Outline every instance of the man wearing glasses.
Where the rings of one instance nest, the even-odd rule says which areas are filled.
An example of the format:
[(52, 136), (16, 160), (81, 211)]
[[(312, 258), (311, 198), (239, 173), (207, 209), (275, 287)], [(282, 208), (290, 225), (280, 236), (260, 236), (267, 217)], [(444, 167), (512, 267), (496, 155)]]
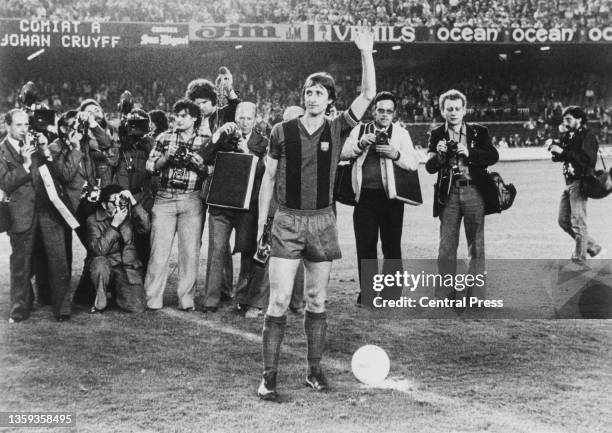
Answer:
[[(397, 123), (393, 123), (397, 101), (392, 93), (384, 91), (377, 94), (373, 101), (372, 116), (373, 122), (356, 126), (345, 143), (342, 154), (342, 159), (355, 159), (352, 171), (352, 185), (356, 195), (356, 204), (353, 215), (359, 275), (361, 281), (362, 260), (376, 259), (379, 234), (385, 263), (385, 272), (395, 272), (387, 267), (392, 263), (398, 264), (401, 259), (401, 242), (404, 208), (404, 203), (394, 199), (389, 199), (387, 178), (384, 159), (390, 159), (398, 166), (407, 170), (416, 170), (418, 166), (418, 158), (408, 131)], [(361, 292), (357, 298), (357, 305), (361, 307)], [(366, 286), (360, 284), (362, 293)]]

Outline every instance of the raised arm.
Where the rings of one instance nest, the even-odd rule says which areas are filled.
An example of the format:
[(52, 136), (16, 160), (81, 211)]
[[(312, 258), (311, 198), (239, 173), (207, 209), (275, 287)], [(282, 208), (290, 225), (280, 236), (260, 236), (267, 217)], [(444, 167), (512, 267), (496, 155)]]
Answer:
[(362, 73), (361, 92), (357, 98), (352, 103), (350, 108), (356, 119), (362, 118), (371, 102), (374, 98), (376, 94), (376, 83), (375, 70), (372, 51), (373, 51), (374, 36), (370, 27), (361, 27), (357, 32), (355, 39), (355, 44), (361, 52), (362, 68)]

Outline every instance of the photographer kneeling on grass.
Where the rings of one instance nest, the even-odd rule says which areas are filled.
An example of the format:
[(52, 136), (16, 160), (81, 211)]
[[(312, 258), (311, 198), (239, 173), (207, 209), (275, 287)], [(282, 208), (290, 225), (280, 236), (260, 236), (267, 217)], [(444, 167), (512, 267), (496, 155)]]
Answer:
[(95, 213), (89, 216), (86, 222), (88, 254), (92, 257), (89, 267), (90, 275), (96, 290), (96, 298), (91, 313), (103, 311), (107, 305), (107, 291), (111, 292), (117, 306), (126, 311), (139, 313), (146, 309), (146, 299), (143, 285), (142, 264), (138, 256), (134, 243), (134, 233), (146, 233), (151, 228), (149, 215), (135, 199), (129, 190), (123, 190), (119, 185), (111, 184), (101, 190), (99, 202)]

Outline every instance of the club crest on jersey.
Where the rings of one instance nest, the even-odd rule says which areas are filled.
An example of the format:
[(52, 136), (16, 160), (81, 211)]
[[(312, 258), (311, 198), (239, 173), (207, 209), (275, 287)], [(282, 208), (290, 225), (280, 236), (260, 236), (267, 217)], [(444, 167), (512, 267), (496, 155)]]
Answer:
[(321, 141), (320, 144), (321, 151), (325, 152), (329, 151), (330, 143), (327, 141)]

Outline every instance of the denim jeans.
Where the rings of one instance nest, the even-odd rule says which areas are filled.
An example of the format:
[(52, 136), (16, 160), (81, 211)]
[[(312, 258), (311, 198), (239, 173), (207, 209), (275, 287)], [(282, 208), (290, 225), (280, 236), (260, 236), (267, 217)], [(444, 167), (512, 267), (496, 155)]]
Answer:
[[(484, 263), (485, 255), (484, 230), (485, 207), (483, 197), (474, 184), (462, 187), (452, 186), (447, 202), (440, 215), (440, 239), (438, 259), (438, 272), (442, 275), (455, 275), (457, 266), (457, 251), (459, 240), (461, 222), (463, 218), (468, 249), (469, 265), (468, 274), (484, 273), (485, 267)], [(484, 295), (484, 290), (480, 293), (474, 293), (475, 296)]]
[(152, 309), (163, 308), (163, 293), (166, 286), (169, 272), (169, 261), (175, 234), (178, 234), (178, 275), (179, 279), (177, 288), (178, 306), (182, 309), (194, 307), (194, 300), (197, 280), (203, 219), (203, 206), (199, 191), (184, 193), (160, 191), (156, 197), (152, 212), (151, 251), (145, 282), (145, 289), (147, 300), (147, 306)]
[(571, 259), (581, 261), (586, 260), (586, 253), (597, 244), (588, 234), (586, 221), (587, 215), (586, 206), (588, 198), (580, 191), (580, 181), (577, 180), (567, 185), (561, 196), (558, 218), (559, 226), (575, 240), (575, 248)]

